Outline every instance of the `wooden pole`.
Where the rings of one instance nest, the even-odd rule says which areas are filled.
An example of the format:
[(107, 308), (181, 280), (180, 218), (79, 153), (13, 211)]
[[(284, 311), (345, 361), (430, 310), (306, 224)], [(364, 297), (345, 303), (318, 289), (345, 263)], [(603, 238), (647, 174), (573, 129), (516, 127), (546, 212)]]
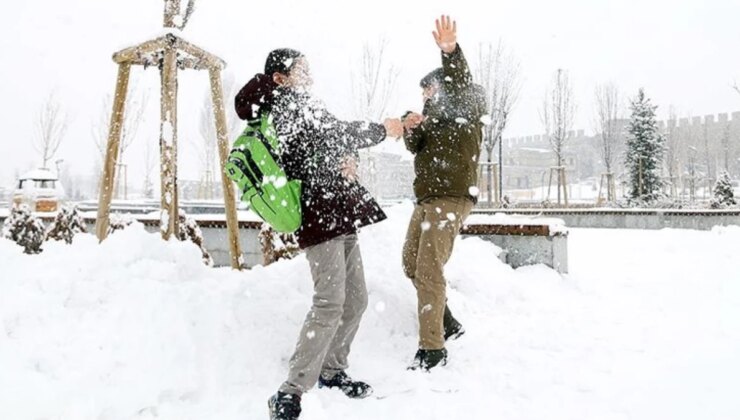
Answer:
[(107, 238), (110, 220), (110, 210), (116, 169), (125, 109), (125, 105), (130, 75), (130, 64), (122, 63), (119, 66), (116, 88), (107, 146), (106, 155), (100, 187), (97, 219), (96, 224), (96, 233), (98, 238), (101, 242)]
[(567, 183), (566, 174), (566, 169), (565, 167), (561, 167), (560, 169), (562, 181), (563, 189), (563, 194), (564, 202), (566, 209), (569, 205), (568, 200)]
[(176, 28), (177, 26), (175, 23), (175, 17), (179, 15), (180, 11), (180, 0), (165, 0), (164, 23), (164, 28)]
[(232, 182), (226, 174), (225, 167), (229, 153), (227, 124), (223, 96), (223, 90), (221, 76), (221, 69), (217, 66), (212, 66), (209, 70), (212, 97), (215, 116), (221, 172), (223, 186), (229, 243), (230, 247), (232, 268), (237, 270), (242, 268), (243, 264), (243, 259), (239, 241), (238, 222), (236, 208), (236, 200)]
[(160, 227), (163, 239), (168, 240), (179, 232), (179, 219), (177, 189), (177, 62), (176, 51), (171, 45), (165, 49), (161, 75), (162, 83), (160, 141), (162, 175), (161, 180), (161, 190), (162, 194), (161, 203), (162, 210)]

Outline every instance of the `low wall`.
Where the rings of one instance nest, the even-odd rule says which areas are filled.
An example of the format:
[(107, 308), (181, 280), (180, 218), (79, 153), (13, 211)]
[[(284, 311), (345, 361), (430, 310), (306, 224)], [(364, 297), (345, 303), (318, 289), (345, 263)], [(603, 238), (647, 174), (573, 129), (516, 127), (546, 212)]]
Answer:
[(740, 210), (671, 210), (649, 209), (476, 209), (473, 214), (494, 214), (498, 213), (558, 218), (564, 221), (565, 225), (571, 228), (598, 228), (621, 229), (662, 229), (666, 228), (677, 229), (710, 230), (716, 226), (740, 225)]

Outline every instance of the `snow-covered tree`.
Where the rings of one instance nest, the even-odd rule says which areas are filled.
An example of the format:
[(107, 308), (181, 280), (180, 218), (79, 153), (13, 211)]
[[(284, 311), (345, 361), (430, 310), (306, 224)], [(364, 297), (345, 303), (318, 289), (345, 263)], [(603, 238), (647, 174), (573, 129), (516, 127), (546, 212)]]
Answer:
[(631, 108), (632, 114), (628, 130), (627, 149), (625, 161), (629, 178), (629, 187), (628, 198), (633, 202), (649, 203), (659, 199), (663, 195), (661, 173), (665, 148), (665, 139), (658, 126), (655, 113), (657, 106), (652, 105), (651, 101), (645, 94), (644, 90), (640, 89), (637, 96), (631, 102)]
[(710, 203), (711, 207), (717, 209), (737, 205), (737, 202), (734, 196), (734, 191), (728, 171), (723, 171), (716, 183), (713, 190), (714, 196)]
[(78, 210), (76, 207), (63, 207), (58, 213), (51, 225), (49, 227), (46, 234), (46, 240), (64, 241), (68, 244), (71, 244), (75, 235), (79, 233), (87, 233), (85, 223)]
[(266, 266), (280, 260), (291, 259), (297, 256), (301, 252), (294, 234), (280, 234), (274, 231), (267, 223), (263, 223), (259, 236), (260, 242), (262, 246), (263, 260), (263, 264)]
[(203, 262), (208, 266), (213, 266), (213, 260), (210, 254), (205, 247), (202, 231), (195, 220), (187, 215), (184, 211), (180, 210), (179, 213), (179, 230), (177, 238), (181, 241), (190, 241), (196, 245), (201, 250)]
[(23, 247), (26, 254), (38, 254), (42, 252), (42, 247), (45, 237), (45, 228), (43, 222), (38, 218), (34, 216), (27, 205), (23, 205), (13, 209), (10, 215), (5, 221), (2, 231), (2, 236), (5, 238), (15, 242), (19, 245)]

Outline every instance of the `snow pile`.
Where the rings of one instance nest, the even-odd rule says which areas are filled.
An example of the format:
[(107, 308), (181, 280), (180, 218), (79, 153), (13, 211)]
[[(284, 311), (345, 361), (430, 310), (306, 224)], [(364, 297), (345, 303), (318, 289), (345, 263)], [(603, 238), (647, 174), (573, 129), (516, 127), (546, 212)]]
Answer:
[[(542, 266), (513, 270), (495, 258), (498, 248), (475, 238), (460, 240), (448, 268), (450, 306), (469, 332), (450, 346), (450, 365), (430, 374), (405, 371), (416, 348), (415, 291), (400, 269), (400, 252), (411, 205), (391, 208), (389, 220), (364, 231), (361, 237), (371, 302), (352, 351), (350, 374), (375, 386), (377, 397), (353, 402), (337, 391), (317, 390), (305, 395), (303, 420), (344, 419), (370, 420), (387, 419), (654, 419), (739, 418), (740, 405), (734, 395), (740, 384), (740, 287), (737, 251), (740, 247), (740, 228), (724, 228), (709, 232), (571, 231), (571, 276), (563, 277)], [(242, 273), (204, 267), (199, 249), (187, 242), (167, 242), (135, 223), (99, 245), (92, 235), (79, 235), (71, 246), (50, 242), (41, 256), (24, 255), (11, 241), (0, 241), (0, 419), (266, 419), (266, 400), (283, 381), (299, 329), (310, 303), (312, 284), (304, 256)]]

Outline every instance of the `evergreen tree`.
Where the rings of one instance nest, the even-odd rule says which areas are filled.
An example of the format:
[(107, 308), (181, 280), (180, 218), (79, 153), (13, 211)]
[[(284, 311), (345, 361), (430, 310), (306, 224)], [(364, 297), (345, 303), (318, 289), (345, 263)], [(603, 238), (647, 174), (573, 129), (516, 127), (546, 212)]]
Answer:
[(655, 114), (656, 108), (646, 96), (642, 88), (636, 98), (631, 101), (631, 119), (628, 131), (627, 149), (625, 162), (629, 177), (629, 188), (628, 197), (631, 202), (644, 203), (650, 203), (662, 197), (662, 181), (660, 175), (665, 148), (665, 139), (658, 127)]
[(728, 172), (724, 171), (720, 176), (714, 187), (714, 197), (711, 202), (711, 207), (717, 209), (737, 205), (737, 202), (734, 196), (734, 192)]

